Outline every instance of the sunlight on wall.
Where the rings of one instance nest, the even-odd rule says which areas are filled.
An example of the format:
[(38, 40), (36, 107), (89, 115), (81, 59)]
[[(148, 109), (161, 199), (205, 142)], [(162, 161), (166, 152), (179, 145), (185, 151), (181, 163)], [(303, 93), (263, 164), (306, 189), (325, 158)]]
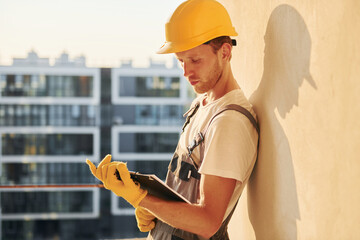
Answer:
[(360, 135), (358, 119), (360, 115), (358, 104), (360, 87), (357, 80), (360, 73), (360, 44), (357, 40), (360, 36), (360, 17), (357, 13), (360, 8), (359, 2), (355, 0), (348, 0), (332, 2), (324, 1), (273, 1), (265, 3), (242, 1), (226, 1), (221, 1), (229, 11), (238, 32), (238, 45), (234, 50), (232, 66), (237, 80), (254, 105), (260, 121), (261, 133), (260, 156), (252, 177), (230, 224), (230, 239), (307, 239), (354, 239), (360, 236), (360, 231), (357, 226), (360, 219), (360, 191), (354, 191), (354, 187), (359, 183), (360, 166), (358, 162)]

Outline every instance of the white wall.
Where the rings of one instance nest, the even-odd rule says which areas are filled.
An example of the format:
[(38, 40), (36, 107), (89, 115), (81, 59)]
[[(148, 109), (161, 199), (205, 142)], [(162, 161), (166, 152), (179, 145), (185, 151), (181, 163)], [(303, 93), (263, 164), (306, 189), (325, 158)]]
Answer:
[(230, 235), (232, 240), (251, 239), (289, 240), (294, 239), (318, 240), (325, 239), (360, 239), (360, 162), (360, 106), (360, 0), (319, 0), (285, 1), (273, 0), (269, 1), (219, 0), (228, 10), (238, 33), (238, 46), (234, 48), (232, 66), (237, 80), (254, 105), (260, 121), (261, 129), (260, 156), (252, 177), (230, 224)]

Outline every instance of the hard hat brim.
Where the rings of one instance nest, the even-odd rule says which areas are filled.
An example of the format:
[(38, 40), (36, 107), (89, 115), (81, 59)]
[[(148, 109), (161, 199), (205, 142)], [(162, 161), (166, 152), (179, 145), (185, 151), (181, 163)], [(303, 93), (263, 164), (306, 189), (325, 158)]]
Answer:
[(229, 29), (223, 28), (215, 28), (210, 31), (200, 36), (197, 36), (193, 38), (189, 39), (184, 39), (184, 40), (180, 42), (176, 42), (170, 41), (165, 43), (156, 53), (161, 54), (175, 53), (185, 51), (191, 49), (209, 41), (217, 37), (226, 36), (238, 36), (238, 35), (234, 28)]

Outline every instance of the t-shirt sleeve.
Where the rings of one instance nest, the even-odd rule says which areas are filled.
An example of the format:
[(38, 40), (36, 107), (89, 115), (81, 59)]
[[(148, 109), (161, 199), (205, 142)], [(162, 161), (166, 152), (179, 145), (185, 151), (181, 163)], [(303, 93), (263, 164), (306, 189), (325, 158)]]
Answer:
[(257, 146), (257, 141), (258, 137), (255, 129), (247, 117), (240, 113), (235, 111), (226, 111), (215, 118), (209, 128), (204, 140), (205, 148), (203, 161), (199, 170), (200, 174), (206, 174), (235, 179), (242, 182), (246, 179), (251, 169), (256, 158)]

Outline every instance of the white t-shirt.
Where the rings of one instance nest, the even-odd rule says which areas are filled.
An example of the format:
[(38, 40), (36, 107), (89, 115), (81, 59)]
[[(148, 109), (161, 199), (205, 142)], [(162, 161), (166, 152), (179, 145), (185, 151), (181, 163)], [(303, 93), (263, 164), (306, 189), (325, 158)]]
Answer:
[[(246, 116), (236, 111), (229, 110), (222, 113), (215, 118), (211, 124), (205, 136), (205, 148), (203, 161), (199, 170), (200, 174), (213, 175), (228, 178), (236, 179), (237, 181), (234, 192), (227, 209), (224, 218), (225, 219), (234, 207), (244, 188), (248, 180), (256, 160), (258, 135), (254, 127)], [(200, 101), (200, 107), (186, 128), (179, 141), (182, 149), (185, 149), (199, 132), (204, 130), (210, 119), (220, 108), (229, 104), (236, 104), (241, 106), (248, 110), (256, 119), (256, 116), (251, 105), (239, 88), (228, 93), (215, 101), (209, 103), (204, 106), (203, 101), (206, 97), (206, 95), (199, 96), (194, 102)], [(193, 152), (192, 156), (194, 161), (199, 165), (200, 147), (196, 147)]]

